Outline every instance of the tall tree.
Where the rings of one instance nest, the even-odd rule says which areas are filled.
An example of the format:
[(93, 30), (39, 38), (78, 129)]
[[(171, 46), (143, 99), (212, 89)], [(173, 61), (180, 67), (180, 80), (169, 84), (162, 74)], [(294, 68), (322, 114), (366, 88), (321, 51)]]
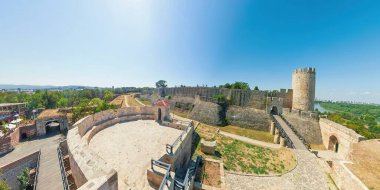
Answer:
[(158, 80), (160, 81), (156, 82), (156, 88), (162, 88), (167, 87), (167, 82), (164, 80)]

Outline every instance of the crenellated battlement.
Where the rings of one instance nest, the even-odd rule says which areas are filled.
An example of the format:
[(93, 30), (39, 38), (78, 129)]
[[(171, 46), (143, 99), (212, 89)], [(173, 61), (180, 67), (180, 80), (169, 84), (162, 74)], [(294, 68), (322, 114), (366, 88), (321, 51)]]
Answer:
[(304, 73), (315, 74), (316, 72), (315, 73), (315, 68), (313, 67), (310, 67), (306, 68), (300, 68), (295, 70), (294, 73)]

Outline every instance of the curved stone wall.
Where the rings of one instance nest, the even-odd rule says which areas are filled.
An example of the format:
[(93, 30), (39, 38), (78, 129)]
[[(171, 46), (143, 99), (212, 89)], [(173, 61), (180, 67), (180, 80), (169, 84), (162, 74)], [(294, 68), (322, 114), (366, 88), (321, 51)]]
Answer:
[(294, 109), (304, 111), (314, 111), (315, 88), (316, 73), (314, 68), (306, 68), (304, 69), (297, 69), (297, 70), (293, 72), (292, 79), (293, 96), (292, 107)]
[[(109, 189), (114, 190), (118, 189), (118, 176), (117, 171), (107, 164), (108, 163), (88, 147), (91, 140), (97, 133), (106, 128), (121, 122), (140, 120), (163, 120), (169, 118), (169, 109), (165, 107), (129, 107), (127, 108), (121, 108), (117, 110), (108, 110), (88, 116), (80, 120), (68, 131), (67, 142), (70, 160), (70, 164), (74, 179), (76, 184), (80, 190), (87, 189)], [(174, 155), (166, 155), (167, 161), (175, 166), (179, 167), (183, 167), (183, 162), (187, 162), (187, 159), (182, 157), (191, 157), (189, 156), (184, 156), (191, 152), (191, 135), (193, 128), (191, 127), (179, 137), (181, 142), (187, 142), (185, 143), (180, 143), (179, 147), (175, 147)], [(162, 122), (167, 124), (167, 126), (181, 130), (185, 130), (185, 127), (170, 123)], [(186, 147), (188, 143), (190, 147)]]

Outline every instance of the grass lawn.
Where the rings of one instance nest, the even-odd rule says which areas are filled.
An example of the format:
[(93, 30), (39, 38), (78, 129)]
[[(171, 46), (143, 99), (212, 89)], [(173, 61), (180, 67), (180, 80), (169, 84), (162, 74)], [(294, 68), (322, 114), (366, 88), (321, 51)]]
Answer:
[(217, 127), (212, 127), (204, 125), (199, 125), (196, 131), (200, 138), (203, 138), (207, 140), (216, 140), (217, 144), (216, 155), (206, 155), (200, 151), (200, 141), (195, 141), (193, 145), (194, 156), (200, 155), (204, 157), (208, 157), (213, 159), (222, 160), (224, 163), (225, 170), (251, 174), (282, 174), (294, 168), (296, 164), (293, 152), (286, 148), (280, 149), (273, 149), (256, 146), (250, 144), (217, 134)]
[(188, 113), (182, 112), (172, 109), (171, 108), (170, 112), (176, 115), (184, 118), (188, 118)]
[(262, 131), (250, 129), (234, 126), (228, 125), (230, 126), (220, 127), (219, 128), (220, 130), (226, 132), (238, 135), (247, 137), (253, 139), (266, 142), (273, 143), (273, 139), (274, 137), (267, 131)]
[(139, 98), (137, 99), (145, 105), (148, 106), (152, 106), (152, 102), (151, 101)]
[(131, 95), (126, 95), (126, 98), (129, 106), (143, 106), (135, 100)]

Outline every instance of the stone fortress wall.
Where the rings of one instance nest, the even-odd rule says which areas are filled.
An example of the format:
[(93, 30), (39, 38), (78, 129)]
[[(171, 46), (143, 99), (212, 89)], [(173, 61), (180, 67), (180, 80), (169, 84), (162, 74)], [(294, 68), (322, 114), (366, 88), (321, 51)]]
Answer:
[[(319, 115), (314, 112), (315, 86), (315, 68), (304, 68), (293, 71), (292, 81), (293, 89), (280, 89), (280, 91), (244, 90), (209, 87), (192, 87), (162, 88), (157, 91), (161, 97), (166, 97), (170, 96), (171, 108), (187, 113), (190, 118), (207, 124), (223, 126), (227, 124), (236, 125), (242, 127), (265, 131), (269, 130), (270, 123), (270, 119), (268, 115), (275, 107), (278, 114), (282, 114), (307, 141), (312, 144), (322, 144), (322, 139), (318, 121)], [(214, 101), (212, 96), (220, 94), (224, 95), (228, 102), (227, 106)]]
[(296, 110), (309, 111), (314, 111), (315, 89), (316, 75), (315, 68), (305, 68), (303, 69), (296, 69), (293, 73), (292, 77), (293, 99), (293, 103), (292, 108)]
[[(268, 114), (273, 106), (277, 107), (280, 113), (283, 107), (291, 107), (292, 101), (292, 90), (281, 89), (280, 91), (275, 91), (245, 90), (220, 88), (198, 87), (181, 87), (179, 88), (163, 88), (158, 90), (158, 92), (161, 97), (170, 96), (171, 108), (174, 109), (178, 109), (184, 112), (188, 112), (190, 118), (208, 124), (222, 126), (228, 123), (228, 124), (237, 125), (243, 127), (266, 131), (269, 130), (270, 120)], [(229, 106), (218, 104), (213, 98), (214, 95), (220, 95), (220, 94), (224, 95), (229, 102)]]
[(319, 117), (318, 113), (307, 111), (303, 111), (290, 109), (288, 108), (284, 108), (282, 114), (282, 115), (293, 127), (306, 141), (307, 142), (311, 144), (322, 144), (322, 138), (320, 126), (319, 121)]
[[(92, 137), (100, 131), (117, 123), (138, 120), (161, 120), (170, 127), (178, 129), (185, 129), (185, 127), (178, 124), (170, 124), (164, 121), (169, 119), (170, 115), (168, 109), (164, 107), (128, 107), (115, 110), (107, 110), (84, 118), (79, 121), (68, 131), (67, 142), (71, 168), (76, 185), (78, 186), (80, 190), (89, 189), (109, 189), (113, 190), (118, 189), (118, 176), (117, 171), (112, 168), (100, 157), (92, 150), (89, 147), (89, 143)], [(168, 163), (173, 164), (172, 170), (174, 171), (177, 168), (181, 168), (190, 158), (183, 156), (191, 154), (191, 135), (194, 129), (191, 126), (186, 132), (180, 136), (181, 140), (179, 146), (174, 147), (173, 154), (164, 157)], [(188, 143), (190, 146), (182, 145), (184, 143)]]
[(180, 87), (176, 88), (165, 88), (159, 89), (159, 93), (161, 97), (170, 96), (187, 97), (194, 98), (198, 96), (211, 99), (215, 95), (223, 94), (229, 101), (231, 105), (239, 106), (250, 107), (257, 109), (264, 110), (266, 109), (266, 101), (267, 97), (278, 97), (283, 99), (284, 101), (283, 107), (290, 108), (292, 104), (292, 96), (293, 92), (291, 89), (285, 90), (287, 89), (281, 89), (277, 92), (264, 91), (258, 90), (251, 90), (229, 89), (224, 88), (202, 87)]

